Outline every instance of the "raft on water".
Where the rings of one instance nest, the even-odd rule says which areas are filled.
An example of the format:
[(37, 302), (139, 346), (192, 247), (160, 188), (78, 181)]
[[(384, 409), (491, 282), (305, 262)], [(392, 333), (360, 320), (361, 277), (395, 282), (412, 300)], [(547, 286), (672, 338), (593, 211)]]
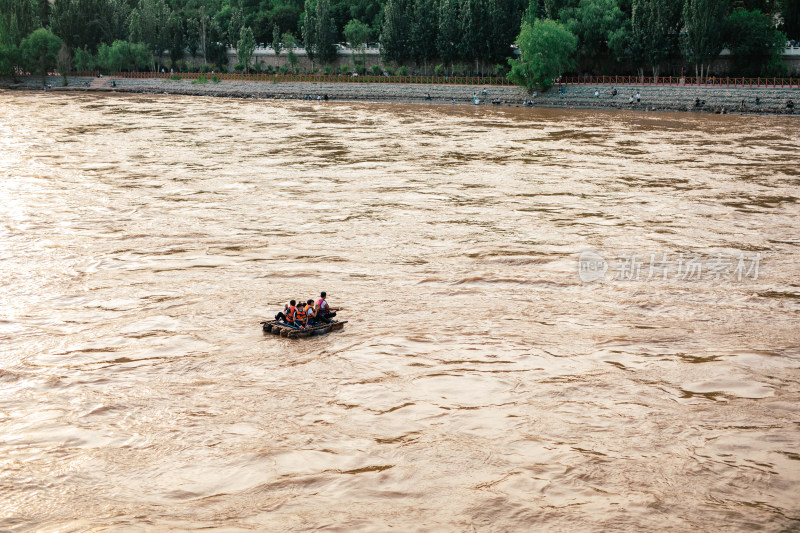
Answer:
[(299, 329), (293, 328), (283, 324), (275, 320), (269, 321), (261, 322), (264, 333), (270, 333), (284, 337), (291, 338), (303, 338), (311, 336), (323, 335), (336, 330), (342, 329), (344, 325), (348, 321), (336, 321), (329, 323), (325, 323), (313, 326), (309, 328)]

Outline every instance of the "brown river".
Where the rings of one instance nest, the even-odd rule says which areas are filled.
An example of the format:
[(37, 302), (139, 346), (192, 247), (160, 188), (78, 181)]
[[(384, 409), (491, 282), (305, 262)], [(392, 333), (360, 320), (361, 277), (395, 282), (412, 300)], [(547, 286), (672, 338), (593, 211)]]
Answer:
[[(799, 531), (800, 525), (800, 136), (797, 118), (363, 103), (240, 100), (202, 97), (67, 95), (5, 92), (0, 101), (0, 531), (217, 531)], [(328, 335), (294, 340), (262, 334), (260, 325), (291, 299), (316, 297), (323, 289), (347, 326)]]

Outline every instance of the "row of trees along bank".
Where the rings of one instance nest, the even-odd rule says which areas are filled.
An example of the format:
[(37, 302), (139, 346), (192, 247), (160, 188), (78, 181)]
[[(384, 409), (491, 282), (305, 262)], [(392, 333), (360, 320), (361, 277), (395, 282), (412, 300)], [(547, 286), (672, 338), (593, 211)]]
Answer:
[[(412, 73), (507, 74), (526, 86), (546, 85), (549, 78), (567, 72), (594, 74), (680, 74), (686, 67), (703, 77), (724, 46), (731, 50), (735, 75), (780, 75), (784, 66), (779, 56), (786, 38), (800, 39), (800, 0), (53, 0), (0, 0), (0, 75), (19, 71), (38, 72), (60, 64), (77, 69), (128, 70), (171, 68), (183, 69), (227, 70), (229, 45), (237, 50), (239, 69), (250, 70), (256, 43), (269, 44), (284, 57), (288, 68), (297, 69), (296, 47), (304, 46), (313, 72), (336, 59), (335, 43), (347, 40), (359, 53), (354, 54), (354, 70), (365, 71), (365, 43), (379, 41), (385, 65), (405, 65)], [(518, 44), (520, 57), (514, 57), (512, 43)]]

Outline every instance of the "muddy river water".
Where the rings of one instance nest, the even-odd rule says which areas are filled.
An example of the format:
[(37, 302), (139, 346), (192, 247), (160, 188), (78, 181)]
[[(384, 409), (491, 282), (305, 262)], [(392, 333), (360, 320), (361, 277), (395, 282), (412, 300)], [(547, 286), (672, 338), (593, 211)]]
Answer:
[[(362, 103), (236, 100), (223, 98), (2, 93), (0, 108), (0, 529), (15, 531), (153, 530), (376, 531), (795, 531), (800, 529), (800, 137), (797, 118)], [(295, 340), (263, 335), (258, 322), (274, 315), (289, 298), (313, 298), (324, 289), (347, 326), (326, 336)]]

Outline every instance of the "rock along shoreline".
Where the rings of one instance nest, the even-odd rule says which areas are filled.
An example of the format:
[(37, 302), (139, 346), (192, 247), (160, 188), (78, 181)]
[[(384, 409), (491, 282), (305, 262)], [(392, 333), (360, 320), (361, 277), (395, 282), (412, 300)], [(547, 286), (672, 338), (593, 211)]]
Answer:
[[(800, 103), (800, 88), (767, 88), (623, 85), (567, 85), (561, 94), (557, 86), (544, 93), (534, 95), (519, 87), (505, 86), (308, 82), (234, 81), (195, 83), (190, 80), (153, 79), (99, 78), (68, 78), (69, 85), (63, 88), (61, 77), (50, 77), (47, 81), (51, 91), (188, 95), (264, 99), (317, 99), (327, 95), (328, 100), (475, 105), (474, 97), (478, 98), (480, 105), (490, 105), (521, 106), (529, 99), (534, 107), (592, 109), (752, 114), (771, 115), (794, 115), (794, 102)], [(30, 77), (8, 89), (42, 90), (41, 79)], [(637, 102), (635, 96), (638, 92), (642, 99)]]

